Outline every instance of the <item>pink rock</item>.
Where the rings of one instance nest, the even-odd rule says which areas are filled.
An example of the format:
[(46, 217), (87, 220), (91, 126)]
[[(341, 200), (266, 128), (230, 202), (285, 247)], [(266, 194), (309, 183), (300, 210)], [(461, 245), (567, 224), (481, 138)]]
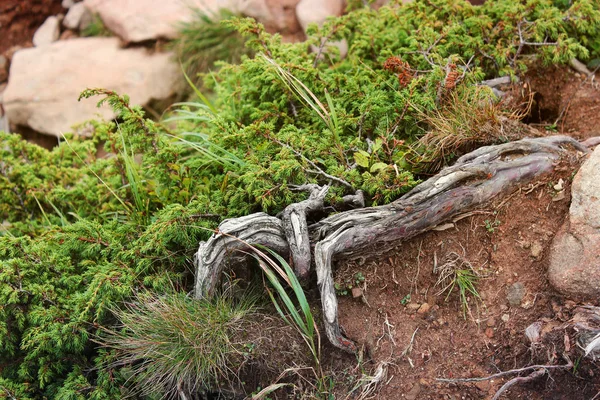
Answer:
[(575, 176), (572, 187), (572, 200), (568, 218), (555, 237), (551, 246), (548, 276), (551, 284), (561, 293), (577, 298), (591, 298), (598, 299), (600, 295), (600, 180), (597, 175), (600, 170), (600, 147), (593, 151)]
[(78, 100), (79, 95), (85, 88), (102, 88), (114, 90), (118, 93), (129, 95), (132, 104), (144, 105), (154, 99), (167, 99), (178, 90), (181, 78), (179, 66), (173, 61), (170, 53), (150, 53), (144, 48), (121, 48), (118, 38), (78, 38), (65, 41), (59, 41), (50, 45), (22, 50), (15, 53), (12, 60), (8, 85), (4, 94), (4, 108), (11, 123), (27, 126), (37, 131), (61, 137), (61, 133), (69, 132), (72, 126), (95, 117), (111, 118), (115, 115), (109, 107), (96, 108), (97, 98)]

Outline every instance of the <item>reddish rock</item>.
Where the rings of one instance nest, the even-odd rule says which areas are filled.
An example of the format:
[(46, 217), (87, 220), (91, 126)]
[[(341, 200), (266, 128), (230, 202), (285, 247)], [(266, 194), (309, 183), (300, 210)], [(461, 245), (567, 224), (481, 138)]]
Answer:
[(548, 276), (550, 283), (560, 292), (571, 297), (597, 299), (600, 295), (600, 180), (597, 175), (600, 170), (600, 145), (592, 153), (582, 166), (574, 178), (572, 186), (572, 200), (569, 212), (569, 217), (555, 237), (551, 246)]

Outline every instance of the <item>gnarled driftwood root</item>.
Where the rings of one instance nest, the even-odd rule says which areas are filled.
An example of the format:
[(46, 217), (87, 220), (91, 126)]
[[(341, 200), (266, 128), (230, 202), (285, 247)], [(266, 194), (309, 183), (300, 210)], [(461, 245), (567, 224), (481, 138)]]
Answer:
[(554, 136), (544, 138), (526, 139), (499, 145), (482, 147), (459, 158), (455, 164), (444, 169), (435, 176), (417, 186), (401, 198), (387, 205), (350, 210), (332, 215), (310, 226), (306, 226), (306, 213), (322, 208), (326, 189), (312, 185), (309, 199), (288, 207), (280, 220), (262, 213), (224, 221), (219, 227), (219, 231), (207, 243), (202, 243), (196, 257), (197, 274), (196, 297), (202, 297), (211, 294), (232, 252), (247, 246), (233, 237), (238, 237), (246, 243), (264, 245), (285, 256), (289, 254), (296, 265), (296, 273), (305, 277), (311, 262), (310, 248), (314, 245), (314, 257), (323, 310), (325, 331), (330, 342), (337, 347), (353, 353), (356, 349), (355, 343), (344, 337), (340, 330), (332, 270), (334, 260), (382, 253), (419, 234), (425, 232), (458, 215), (488, 202), (494, 198), (551, 171), (554, 165), (571, 150), (587, 153), (587, 148), (570, 137)]

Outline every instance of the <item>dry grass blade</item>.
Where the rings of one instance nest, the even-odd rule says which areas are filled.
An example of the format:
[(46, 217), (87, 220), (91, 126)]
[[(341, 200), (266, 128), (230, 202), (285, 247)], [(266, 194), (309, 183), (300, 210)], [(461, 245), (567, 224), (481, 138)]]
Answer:
[(462, 256), (454, 252), (450, 252), (446, 256), (443, 263), (435, 266), (433, 272), (440, 274), (434, 287), (441, 287), (436, 294), (437, 296), (447, 292), (446, 301), (456, 286), (458, 288), (461, 305), (463, 310), (463, 314), (466, 318), (467, 311), (470, 312), (469, 300), (469, 296), (473, 296), (476, 300), (480, 300), (480, 296), (475, 285), (480, 276), (474, 269), (471, 263)]
[[(363, 375), (345, 399), (353, 398), (361, 400), (372, 398), (376, 395), (377, 390), (381, 388), (386, 382), (389, 362), (382, 361), (378, 363), (377, 367), (373, 375)], [(360, 393), (353, 396), (352, 395), (360, 389)]]
[(515, 139), (524, 136), (520, 131), (524, 128), (517, 122), (529, 113), (533, 97), (529, 94), (525, 103), (513, 106), (496, 101), (487, 87), (477, 87), (450, 93), (445, 106), (430, 114), (411, 104), (428, 128), (428, 132), (411, 147), (417, 155), (413, 161), (417, 164), (421, 164), (421, 168), (430, 173), (436, 172), (453, 159), (476, 148), (483, 146)]
[(292, 386), (291, 384), (287, 383), (275, 383), (277, 384), (272, 384), (262, 390), (256, 394), (252, 396), (252, 400), (261, 400), (265, 398), (265, 396), (266, 396), (283, 387), (288, 386)]

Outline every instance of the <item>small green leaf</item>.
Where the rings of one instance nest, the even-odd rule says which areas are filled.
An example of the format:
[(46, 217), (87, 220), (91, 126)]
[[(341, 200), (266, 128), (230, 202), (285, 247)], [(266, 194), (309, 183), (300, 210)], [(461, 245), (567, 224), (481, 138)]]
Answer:
[(390, 166), (389, 165), (385, 163), (381, 162), (376, 162), (371, 166), (370, 171), (372, 173), (378, 172), (386, 169)]
[(364, 168), (368, 168), (369, 164), (369, 158), (370, 158), (369, 154), (363, 151), (358, 151), (360, 152), (354, 153), (354, 159), (357, 164), (358, 165)]

